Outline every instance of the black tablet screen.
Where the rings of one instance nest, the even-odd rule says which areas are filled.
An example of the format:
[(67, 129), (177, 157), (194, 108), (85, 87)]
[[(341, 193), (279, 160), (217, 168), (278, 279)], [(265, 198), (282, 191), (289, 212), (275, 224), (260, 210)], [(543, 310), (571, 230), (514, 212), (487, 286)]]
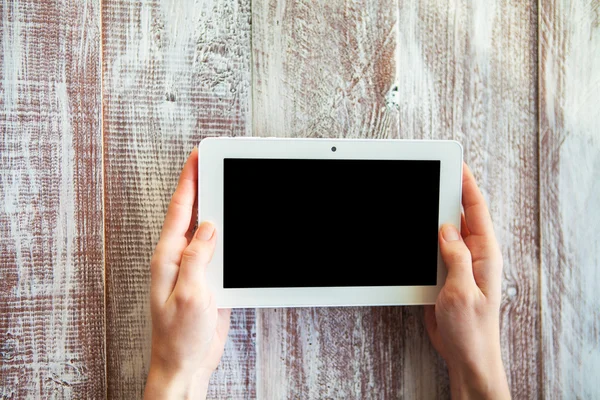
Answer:
[(253, 159), (226, 158), (224, 162), (224, 288), (311, 287), (414, 285), (436, 285), (440, 161), (378, 160)]

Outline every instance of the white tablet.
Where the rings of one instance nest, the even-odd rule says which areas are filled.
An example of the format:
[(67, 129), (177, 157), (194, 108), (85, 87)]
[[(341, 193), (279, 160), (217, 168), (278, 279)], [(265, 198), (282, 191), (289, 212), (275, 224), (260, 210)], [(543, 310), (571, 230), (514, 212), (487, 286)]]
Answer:
[(217, 226), (218, 238), (216, 250), (206, 274), (219, 307), (276, 307), (433, 304), (447, 274), (438, 249), (438, 230), (443, 223), (451, 223), (460, 228), (462, 169), (462, 146), (456, 141), (235, 138), (206, 138), (199, 145), (199, 220), (211, 220)]

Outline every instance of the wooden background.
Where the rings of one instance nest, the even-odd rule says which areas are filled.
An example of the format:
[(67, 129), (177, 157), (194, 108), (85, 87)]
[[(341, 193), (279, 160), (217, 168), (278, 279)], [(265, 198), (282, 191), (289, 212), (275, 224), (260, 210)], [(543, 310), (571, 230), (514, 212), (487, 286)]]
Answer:
[[(150, 358), (149, 262), (179, 171), (192, 146), (206, 136), (229, 135), (308, 137), (435, 138), (459, 140), (489, 204), (505, 260), (501, 322), (503, 356), (514, 398), (600, 398), (600, 234), (600, 11), (599, 1), (535, 1), (334, 0), (84, 0), (0, 1), (0, 128), (0, 398), (140, 398)], [(449, 392), (446, 368), (431, 346), (424, 330), (421, 306), (235, 310), (225, 354), (210, 387), (209, 398), (308, 399), (448, 398)]]

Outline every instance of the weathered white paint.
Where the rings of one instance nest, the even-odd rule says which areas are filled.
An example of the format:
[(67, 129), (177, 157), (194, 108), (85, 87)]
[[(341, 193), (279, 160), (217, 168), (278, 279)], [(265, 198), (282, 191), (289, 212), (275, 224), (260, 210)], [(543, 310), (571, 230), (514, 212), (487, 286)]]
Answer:
[(437, 137), (440, 131), (438, 109), (439, 111), (438, 99), (436, 95), (435, 80), (430, 67), (423, 53), (423, 48), (418, 45), (420, 38), (416, 37), (420, 21), (417, 7), (406, 7), (398, 8), (398, 44), (396, 54), (396, 74), (399, 110), (399, 139), (429, 139)]
[(97, 397), (105, 393), (104, 370), (104, 304), (102, 260), (101, 219), (86, 220), (101, 213), (101, 181), (94, 178), (100, 168), (100, 124), (97, 111), (100, 106), (99, 46), (98, 39), (99, 2), (89, 1), (65, 5), (54, 2), (4, 1), (0, 4), (2, 17), (0, 33), (2, 46), (0, 130), (2, 134), (0, 145), (0, 215), (2, 219), (0, 247), (0, 396), (4, 398)]
[[(49, 334), (45, 335), (46, 346), (49, 360), (60, 360), (66, 357), (70, 360), (78, 360), (82, 358), (79, 351), (73, 352), (68, 351), (68, 339), (69, 329), (73, 329), (72, 312), (75, 292), (72, 287), (79, 282), (73, 282), (74, 259), (73, 261), (74, 243), (77, 233), (75, 211), (74, 163), (75, 156), (73, 146), (74, 134), (71, 120), (73, 112), (69, 106), (69, 98), (66, 85), (66, 60), (62, 58), (60, 68), (63, 80), (56, 82), (52, 91), (55, 96), (51, 107), (57, 110), (59, 131), (56, 133), (60, 158), (60, 164), (57, 169), (57, 177), (60, 181), (58, 189), (58, 210), (56, 224), (52, 233), (55, 246), (52, 252), (54, 257), (51, 261), (53, 265), (54, 273), (51, 291), (55, 311), (50, 321)], [(60, 373), (54, 373), (51, 368), (52, 379), (68, 379)], [(66, 394), (69, 398), (72, 394), (69, 390)]]
[[(600, 397), (600, 389), (594, 374), (600, 367), (599, 304), (594, 295), (600, 290), (598, 234), (600, 199), (599, 122), (600, 40), (595, 3), (541, 1), (539, 36), (534, 40), (536, 3), (400, 1), (390, 30), (376, 33), (382, 48), (393, 44), (394, 72), (372, 70), (374, 63), (385, 57), (369, 44), (371, 27), (389, 24), (387, 18), (374, 18), (379, 3), (365, 7), (364, 19), (353, 5), (331, 4), (326, 7), (349, 9), (341, 29), (353, 34), (336, 39), (336, 26), (326, 25), (336, 17), (307, 1), (253, 1), (254, 42), (259, 48), (254, 54), (255, 135), (395, 136), (395, 112), (399, 115), (399, 137), (460, 139), (490, 206), (506, 261), (503, 310), (503, 346), (514, 398)], [(105, 390), (102, 344), (94, 335), (102, 335), (100, 304), (82, 306), (78, 297), (94, 295), (104, 280), (99, 263), (79, 260), (77, 242), (83, 235), (86, 258), (102, 243), (88, 233), (98, 230), (98, 219), (78, 220), (77, 194), (92, 189), (103, 175), (75, 175), (75, 168), (99, 161), (98, 140), (89, 148), (74, 148), (75, 140), (100, 134), (88, 131), (99, 111), (91, 71), (99, 57), (99, 0), (71, 3), (2, 0), (2, 23), (0, 194), (0, 212), (6, 220), (0, 243), (1, 261), (17, 264), (15, 286), (9, 268), (0, 268), (2, 306), (26, 308), (21, 315), (0, 314), (1, 354), (0, 397), (101, 397)], [(113, 397), (138, 396), (144, 381), (149, 349), (146, 264), (158, 235), (164, 211), (185, 154), (203, 134), (251, 134), (250, 55), (249, 2), (166, 0), (131, 5), (114, 0), (104, 2), (104, 92), (110, 113), (103, 118), (108, 130), (106, 154), (109, 170), (106, 199), (111, 225), (126, 220), (122, 231), (110, 231), (112, 244), (123, 243), (123, 252), (113, 250), (108, 266), (123, 274), (109, 274), (111, 333), (107, 338), (115, 350), (109, 358)], [(397, 315), (344, 314), (337, 329), (348, 334), (356, 348), (346, 353), (334, 347), (335, 333), (320, 310), (292, 313), (260, 312), (256, 331), (253, 311), (236, 312), (222, 365), (213, 378), (211, 397), (226, 398), (240, 392), (254, 365), (254, 334), (259, 334), (256, 342), (259, 399), (267, 387), (275, 399), (293, 396), (292, 387), (304, 387), (306, 398), (339, 397), (340, 390), (360, 394), (363, 377), (373, 395), (383, 388), (374, 371), (396, 379), (404, 397), (445, 397), (448, 393), (441, 366), (424, 337), (419, 309), (407, 308)], [(536, 217), (537, 154), (532, 147), (535, 107), (535, 40), (540, 48), (540, 219)], [(35, 51), (50, 31), (33, 33), (31, 20), (43, 21), (48, 17), (61, 20), (59, 43), (51, 40), (44, 54)], [(339, 352), (366, 363), (362, 372), (347, 362), (348, 377), (330, 369), (330, 387), (317, 385)], [(377, 336), (368, 327), (392, 325), (400, 320), (402, 337), (368, 343)], [(537, 255), (538, 221), (542, 246), (541, 293), (537, 293)], [(18, 106), (32, 99), (40, 100), (39, 109), (29, 110), (22, 114)], [(92, 99), (80, 104), (72, 84)], [(5, 373), (12, 362), (22, 365), (18, 375)], [(246, 397), (255, 396), (252, 370)], [(542, 337), (542, 353), (537, 355), (536, 334)], [(541, 296), (541, 321), (537, 311), (536, 296)], [(40, 61), (53, 67), (40, 73)], [(90, 115), (73, 123), (82, 111)], [(68, 51), (73, 64), (65, 65)]]
[(542, 350), (545, 354), (543, 366), (544, 397), (549, 398), (600, 398), (600, 385), (597, 378), (600, 362), (600, 248), (598, 230), (600, 219), (600, 135), (599, 131), (600, 111), (600, 28), (598, 24), (598, 6), (592, 2), (575, 1), (567, 4), (557, 1), (542, 1), (540, 12), (540, 29), (541, 63), (540, 76), (541, 173), (542, 281)]
[(394, 83), (397, 34), (395, 1), (359, 2), (321, 2), (282, 0), (253, 1), (253, 117), (254, 135), (282, 137), (396, 137), (398, 115), (394, 106), (389, 107), (389, 92)]

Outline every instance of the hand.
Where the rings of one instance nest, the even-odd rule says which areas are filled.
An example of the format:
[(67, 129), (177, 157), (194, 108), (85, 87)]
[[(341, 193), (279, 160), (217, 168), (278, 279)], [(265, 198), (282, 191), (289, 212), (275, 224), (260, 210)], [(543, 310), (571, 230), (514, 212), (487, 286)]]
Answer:
[(484, 199), (469, 168), (464, 163), (463, 167), (462, 200), (464, 211), (462, 218), (462, 238), (456, 228), (448, 224), (442, 226), (439, 236), (440, 251), (448, 271), (446, 282), (438, 296), (435, 306), (427, 306), (425, 310), (426, 327), (433, 345), (447, 363), (450, 379), (452, 399), (464, 398), (507, 399), (511, 397), (501, 357), (499, 326), (499, 312), (501, 297), (502, 256), (493, 229), (491, 218)]
[(188, 159), (181, 174), (178, 185), (167, 211), (160, 238), (151, 261), (151, 287), (152, 343), (151, 364), (145, 391), (145, 399), (158, 398), (162, 399), (177, 398), (205, 398), (210, 377), (220, 361), (229, 329), (230, 309), (217, 309), (205, 278), (205, 271), (214, 252), (217, 236), (214, 226), (207, 222), (202, 223), (194, 234), (193, 230), (196, 217), (196, 208), (198, 150), (194, 149)]

